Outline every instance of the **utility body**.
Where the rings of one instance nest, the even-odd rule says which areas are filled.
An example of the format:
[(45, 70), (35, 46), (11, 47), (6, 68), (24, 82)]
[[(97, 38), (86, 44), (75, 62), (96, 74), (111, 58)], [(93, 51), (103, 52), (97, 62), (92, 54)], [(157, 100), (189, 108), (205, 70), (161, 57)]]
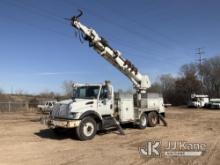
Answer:
[(165, 115), (165, 111), (163, 103), (163, 99), (161, 95), (153, 93), (147, 93), (147, 89), (151, 86), (148, 76), (141, 74), (137, 68), (128, 60), (123, 58), (122, 54), (120, 51), (113, 49), (103, 37), (99, 36), (95, 30), (84, 25), (79, 21), (79, 17), (82, 15), (82, 11), (79, 15), (71, 18), (71, 25), (79, 31), (85, 40), (89, 42), (89, 46), (93, 48), (97, 53), (111, 64), (127, 77), (133, 84), (135, 92), (131, 94), (127, 93), (116, 93), (113, 87), (109, 81), (99, 84), (73, 84), (73, 98), (68, 100), (60, 101), (55, 105), (46, 122), (57, 134), (64, 128), (74, 128), (79, 139), (84, 140), (92, 139), (95, 135), (97, 131), (116, 127), (123, 133), (120, 124), (127, 123), (132, 123), (142, 129), (146, 128), (148, 126), (155, 127), (159, 122), (159, 118), (163, 119)]

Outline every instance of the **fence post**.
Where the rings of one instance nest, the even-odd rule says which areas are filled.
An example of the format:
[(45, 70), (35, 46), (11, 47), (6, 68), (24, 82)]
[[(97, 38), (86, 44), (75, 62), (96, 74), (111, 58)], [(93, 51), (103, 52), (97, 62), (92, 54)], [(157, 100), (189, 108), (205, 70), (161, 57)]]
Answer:
[(25, 102), (26, 111), (28, 112), (29, 110), (29, 106), (28, 102)]
[(8, 105), (8, 109), (10, 113), (11, 110), (11, 102), (9, 100)]

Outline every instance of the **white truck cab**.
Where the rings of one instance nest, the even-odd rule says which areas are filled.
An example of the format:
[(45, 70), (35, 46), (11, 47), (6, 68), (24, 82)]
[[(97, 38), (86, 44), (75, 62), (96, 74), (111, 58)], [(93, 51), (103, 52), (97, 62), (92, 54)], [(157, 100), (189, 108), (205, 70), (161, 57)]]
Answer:
[[(74, 87), (73, 97), (72, 99), (66, 100), (59, 102), (54, 106), (54, 110), (52, 112), (52, 116), (55, 117), (60, 118), (64, 118), (79, 119), (82, 114), (89, 111), (94, 112), (100, 115), (100, 117), (103, 115), (112, 115), (113, 113), (114, 96), (113, 92), (113, 88), (111, 85), (107, 86), (102, 84), (88, 84), (82, 85), (82, 84)], [(60, 113), (61, 107), (62, 106), (63, 106), (66, 105), (64, 112), (66, 109), (66, 112)]]

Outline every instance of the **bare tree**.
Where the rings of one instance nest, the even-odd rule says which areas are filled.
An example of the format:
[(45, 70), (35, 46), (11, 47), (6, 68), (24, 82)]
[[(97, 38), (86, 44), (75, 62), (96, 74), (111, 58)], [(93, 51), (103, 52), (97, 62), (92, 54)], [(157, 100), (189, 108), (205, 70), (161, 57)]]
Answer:
[(161, 93), (162, 92), (161, 89), (161, 84), (158, 82), (156, 82), (151, 85), (151, 86), (147, 91), (150, 93)]
[(154, 83), (150, 89), (147, 91), (151, 92), (155, 92), (162, 93), (164, 98), (165, 103), (170, 103), (176, 105), (181, 105), (186, 104), (189, 99), (190, 99), (190, 95), (193, 93), (202, 94), (207, 94), (211, 97), (220, 97), (220, 56), (216, 56), (216, 57), (211, 58), (204, 61), (202, 65), (194, 64), (196, 63), (187, 64), (183, 65), (180, 69), (179, 76), (178, 78), (174, 78), (173, 76), (169, 74), (163, 75), (160, 77), (160, 82)]
[(19, 89), (15, 91), (15, 94), (18, 95), (24, 95), (26, 93), (21, 89)]
[(194, 93), (200, 93), (202, 84), (198, 77), (197, 72), (198, 74), (197, 66), (194, 64), (185, 64), (187, 65), (183, 65), (180, 69), (180, 77), (176, 78), (175, 78), (170, 74), (161, 75), (159, 83), (155, 83), (152, 85), (152, 89), (156, 92), (160, 93), (160, 91), (163, 95), (165, 104), (166, 103), (170, 103), (174, 105), (179, 105), (186, 104), (189, 99), (191, 94)]
[(201, 93), (203, 88), (201, 80), (199, 80), (198, 75), (198, 68), (196, 64), (185, 64), (187, 65), (183, 65), (180, 70), (181, 72), (179, 73), (183, 76), (179, 78), (178, 78), (175, 83), (175, 103), (178, 105), (182, 104), (186, 104), (188, 100), (189, 100), (192, 93)]
[(51, 99), (56, 99), (56, 98), (58, 94), (54, 93), (55, 92), (45, 90), (45, 91), (42, 92), (38, 95), (44, 98)]
[(192, 76), (197, 77), (198, 67), (196, 64), (192, 63), (191, 64), (187, 64), (183, 65), (180, 69), (180, 75), (183, 77), (194, 77)]
[(205, 60), (201, 67), (200, 75), (201, 75), (205, 89), (210, 96), (213, 97), (220, 97), (220, 56), (218, 56)]
[(62, 85), (62, 87), (66, 96), (71, 97), (72, 95), (73, 90), (73, 86), (74, 82), (72, 81), (64, 81)]
[(164, 99), (165, 103), (173, 103), (173, 101), (175, 97), (175, 88), (176, 78), (175, 78), (170, 74), (164, 74), (166, 75), (162, 75), (160, 78), (161, 89)]

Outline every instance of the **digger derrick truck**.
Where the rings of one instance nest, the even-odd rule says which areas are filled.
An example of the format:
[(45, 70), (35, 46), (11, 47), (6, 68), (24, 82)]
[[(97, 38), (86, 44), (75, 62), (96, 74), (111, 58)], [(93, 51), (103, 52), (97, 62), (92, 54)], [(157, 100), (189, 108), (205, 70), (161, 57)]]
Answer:
[(77, 137), (81, 140), (87, 140), (91, 139), (95, 136), (97, 131), (113, 128), (117, 128), (123, 135), (124, 133), (120, 126), (121, 124), (128, 123), (132, 123), (142, 129), (146, 128), (148, 126), (153, 127), (157, 125), (161, 119), (166, 124), (165, 120), (163, 118), (165, 115), (165, 110), (163, 104), (163, 98), (158, 94), (151, 94), (146, 91), (151, 85), (147, 75), (142, 75), (137, 68), (128, 60), (124, 59), (121, 53), (117, 50), (113, 49), (103, 37), (99, 36), (95, 30), (86, 26), (80, 22), (79, 17), (83, 14), (81, 10), (79, 16), (74, 16), (70, 19), (71, 25), (79, 31), (85, 40), (89, 42), (89, 46), (91, 47), (100, 55), (132, 81), (135, 90), (134, 94), (119, 93), (115, 95), (114, 89), (110, 82), (106, 81), (101, 84), (73, 84), (73, 98), (71, 99), (58, 102), (54, 107), (46, 121), (47, 125), (56, 133), (61, 133), (64, 128), (74, 128)]

